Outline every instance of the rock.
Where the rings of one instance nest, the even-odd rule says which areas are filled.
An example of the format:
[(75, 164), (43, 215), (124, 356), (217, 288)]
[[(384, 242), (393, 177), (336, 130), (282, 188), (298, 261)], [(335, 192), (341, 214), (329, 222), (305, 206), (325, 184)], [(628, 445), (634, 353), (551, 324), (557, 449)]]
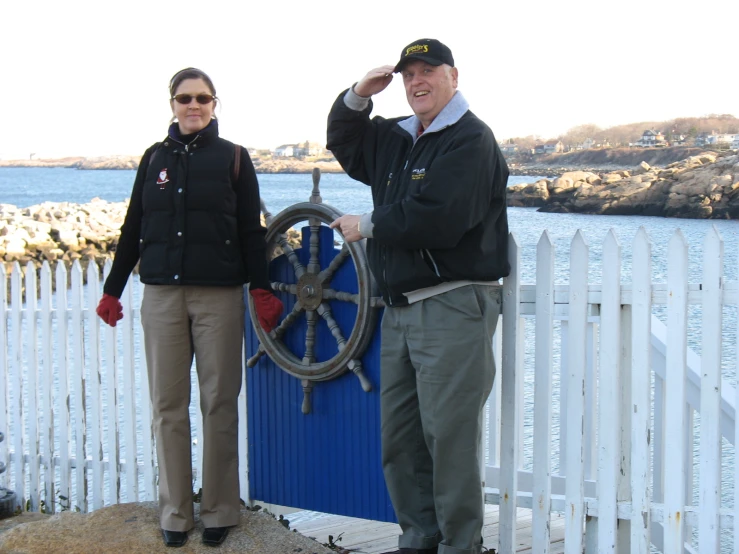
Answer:
[(648, 172), (651, 170), (651, 166), (646, 162), (642, 161), (638, 167), (632, 172), (632, 175), (640, 175)]
[[(161, 536), (158, 512), (156, 502), (119, 504), (99, 509), (87, 514), (64, 512), (51, 516), (23, 514), (3, 521), (0, 530), (0, 552), (8, 554), (46, 554), (52, 552), (96, 554), (171, 554), (172, 549), (164, 546)], [(333, 552), (309, 537), (290, 531), (271, 515), (242, 509), (240, 524), (231, 529), (227, 538), (217, 551), (221, 554), (252, 552), (262, 554), (329, 554)], [(188, 541), (184, 547), (177, 549), (178, 554), (213, 554), (213, 548), (202, 544), (201, 537), (203, 526), (196, 514), (196, 526), (189, 534)]]

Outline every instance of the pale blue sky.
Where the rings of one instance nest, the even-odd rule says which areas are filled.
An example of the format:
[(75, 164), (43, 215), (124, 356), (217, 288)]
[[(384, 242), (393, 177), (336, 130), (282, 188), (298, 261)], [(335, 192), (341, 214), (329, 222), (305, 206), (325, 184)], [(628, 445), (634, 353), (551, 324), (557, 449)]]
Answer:
[[(212, 75), (220, 101), (221, 136), (259, 149), (307, 140), (325, 143), (325, 117), (334, 98), (373, 67), (396, 62), (403, 47), (419, 37), (436, 37), (452, 48), (459, 71), (459, 86), (476, 114), (490, 125), (498, 139), (535, 133), (547, 139), (585, 122), (605, 125), (719, 113), (739, 114), (738, 32), (739, 1), (719, 0), (683, 8), (673, 0), (605, 1), (581, 0), (492, 2), (483, 0), (425, 1), (252, 1), (190, 0), (106, 2), (102, 0), (4, 1), (0, 10), (0, 51), (2, 55), (0, 159), (22, 158), (35, 151), (39, 156), (137, 154), (165, 135), (170, 115), (167, 86), (172, 73), (186, 66), (197, 66)], [(394, 116), (410, 113), (398, 78), (375, 101), (375, 114)]]

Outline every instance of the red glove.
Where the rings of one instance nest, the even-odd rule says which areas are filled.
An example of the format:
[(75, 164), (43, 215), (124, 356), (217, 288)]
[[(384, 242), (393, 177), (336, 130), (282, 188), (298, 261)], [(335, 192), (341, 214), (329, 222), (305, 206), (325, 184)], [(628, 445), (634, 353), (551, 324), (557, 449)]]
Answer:
[(117, 322), (118, 321), (123, 318), (122, 310), (122, 306), (118, 298), (104, 293), (97, 307), (96, 312), (101, 319), (110, 326), (115, 327)]
[(272, 292), (262, 289), (254, 289), (249, 291), (253, 299), (259, 322), (262, 328), (268, 333), (272, 331), (276, 326), (283, 311), (283, 304)]

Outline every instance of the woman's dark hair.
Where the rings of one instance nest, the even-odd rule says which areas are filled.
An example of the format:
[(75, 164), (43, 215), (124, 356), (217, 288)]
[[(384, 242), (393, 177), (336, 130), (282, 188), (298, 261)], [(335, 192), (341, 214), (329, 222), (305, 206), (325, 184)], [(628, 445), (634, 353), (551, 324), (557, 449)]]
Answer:
[(189, 79), (202, 79), (209, 88), (212, 95), (217, 97), (216, 90), (210, 77), (203, 71), (193, 67), (189, 67), (179, 71), (171, 78), (169, 87), (170, 97), (174, 97), (177, 89), (182, 82), (183, 81)]

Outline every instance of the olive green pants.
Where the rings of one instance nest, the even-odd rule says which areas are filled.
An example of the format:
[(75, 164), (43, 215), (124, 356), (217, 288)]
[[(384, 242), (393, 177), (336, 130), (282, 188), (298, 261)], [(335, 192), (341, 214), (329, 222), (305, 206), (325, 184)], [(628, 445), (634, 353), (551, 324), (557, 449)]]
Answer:
[(159, 507), (161, 528), (173, 531), (187, 531), (194, 528), (190, 406), (191, 386), (191, 369), (194, 354), (197, 369), (203, 425), (203, 443), (202, 494), (200, 506), (200, 519), (206, 527), (221, 527), (237, 525), (240, 519), (238, 460), (238, 397), (242, 382), (242, 345), (244, 333), (244, 287), (164, 286), (145, 285), (141, 311), (159, 474)]
[(382, 324), (381, 361), (381, 426), (383, 467), (386, 483), (402, 531), (399, 547), (420, 549), (438, 547), (439, 554), (477, 554), (481, 551), (484, 510), (480, 470), (481, 462), (482, 411), (493, 384), (495, 369), (492, 350), (492, 338), (500, 311), (500, 291), (498, 286), (467, 285), (404, 307), (385, 309)]

